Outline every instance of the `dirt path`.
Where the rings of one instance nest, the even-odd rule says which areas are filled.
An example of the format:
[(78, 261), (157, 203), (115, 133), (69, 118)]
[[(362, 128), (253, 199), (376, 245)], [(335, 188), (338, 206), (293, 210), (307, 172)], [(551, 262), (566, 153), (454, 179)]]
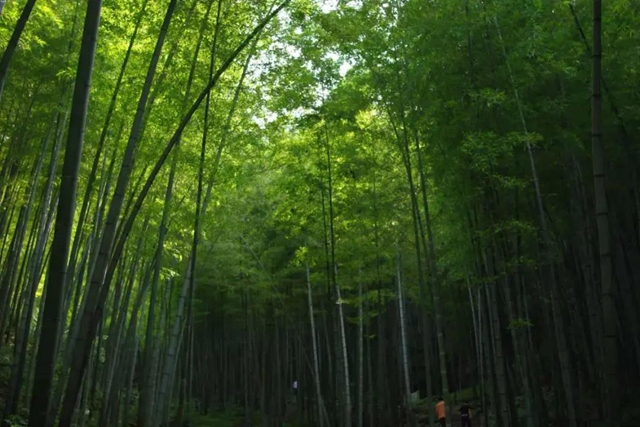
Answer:
[[(461, 427), (462, 423), (460, 413), (460, 409), (463, 403), (458, 403), (447, 409), (447, 427)], [(482, 413), (475, 409), (480, 407), (479, 402), (470, 401), (469, 404), (472, 408), (472, 427), (485, 427), (482, 418)], [(429, 414), (427, 413), (426, 408), (418, 413), (418, 418), (419, 426), (429, 426)], [(432, 405), (431, 410), (434, 410), (434, 405)], [(435, 426), (439, 426), (437, 422)]]

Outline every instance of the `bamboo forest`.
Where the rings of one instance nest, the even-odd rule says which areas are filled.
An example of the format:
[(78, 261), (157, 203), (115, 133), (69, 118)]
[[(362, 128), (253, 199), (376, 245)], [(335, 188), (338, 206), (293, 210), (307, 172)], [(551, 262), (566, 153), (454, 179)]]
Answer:
[(640, 426), (640, 60), (640, 0), (0, 0), (0, 427), (519, 427)]

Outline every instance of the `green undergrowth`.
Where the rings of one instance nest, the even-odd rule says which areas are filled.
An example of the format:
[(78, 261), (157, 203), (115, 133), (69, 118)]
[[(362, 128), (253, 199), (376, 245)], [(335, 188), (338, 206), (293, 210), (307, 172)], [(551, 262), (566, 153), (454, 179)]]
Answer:
[[(464, 402), (474, 402), (479, 400), (477, 395), (473, 388), (468, 388), (458, 391), (454, 392), (448, 395), (447, 400), (455, 405), (460, 404)], [(426, 411), (431, 408), (435, 405), (435, 400), (429, 400), (425, 397), (421, 397), (421, 399), (413, 404), (413, 407), (417, 409)], [(438, 396), (434, 395), (432, 399), (434, 399)]]
[(198, 416), (194, 418), (194, 427), (238, 427), (241, 423), (241, 419), (236, 414), (222, 413), (217, 413), (204, 416)]
[[(194, 418), (193, 427), (240, 427), (244, 425), (242, 416), (235, 412), (222, 412), (205, 415), (199, 415)], [(302, 427), (301, 425), (291, 422), (285, 422), (281, 427)], [(253, 425), (261, 425), (261, 422), (254, 422)]]

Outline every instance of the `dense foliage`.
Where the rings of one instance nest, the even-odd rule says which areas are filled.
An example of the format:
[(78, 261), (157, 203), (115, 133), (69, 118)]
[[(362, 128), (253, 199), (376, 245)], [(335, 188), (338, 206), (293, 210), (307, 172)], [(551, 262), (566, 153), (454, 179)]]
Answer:
[(434, 397), (445, 398), (448, 422), (459, 423), (459, 403), (472, 403), (474, 424), (487, 426), (602, 425), (623, 426), (639, 423), (637, 383), (640, 379), (640, 182), (638, 174), (640, 125), (640, 3), (627, 0), (525, 0), (362, 0), (314, 2), (309, 0), (120, 0), (0, 0), (0, 251), (0, 404), (3, 426), (223, 425), (225, 415), (246, 425), (385, 426), (435, 425)]

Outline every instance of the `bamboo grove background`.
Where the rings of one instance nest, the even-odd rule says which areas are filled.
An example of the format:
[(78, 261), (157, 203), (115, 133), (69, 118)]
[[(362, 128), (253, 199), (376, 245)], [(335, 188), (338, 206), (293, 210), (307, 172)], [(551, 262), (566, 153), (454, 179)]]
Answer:
[(62, 426), (197, 425), (215, 414), (234, 414), (246, 425), (383, 426), (433, 424), (432, 398), (443, 395), (451, 412), (461, 400), (472, 400), (479, 421), (485, 426), (630, 425), (637, 423), (640, 373), (640, 211), (638, 141), (640, 126), (640, 3), (627, 0), (525, 0), (354, 0), (322, 3), (300, 0), (271, 3), (260, 0), (11, 0), (0, 2), (0, 227), (0, 400), (3, 425)]

